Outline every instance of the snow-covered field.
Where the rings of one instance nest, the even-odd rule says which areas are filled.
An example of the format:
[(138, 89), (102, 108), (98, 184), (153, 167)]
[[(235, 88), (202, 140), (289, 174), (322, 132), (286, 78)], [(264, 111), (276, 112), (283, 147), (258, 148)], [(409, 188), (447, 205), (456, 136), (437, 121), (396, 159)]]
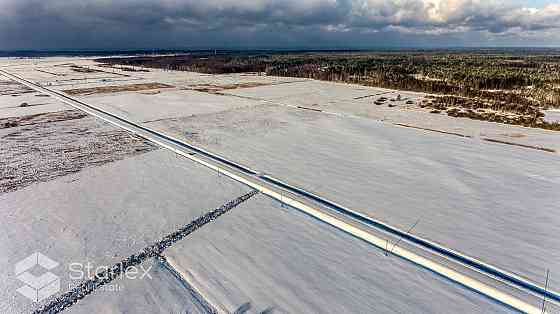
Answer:
[(200, 306), (196, 299), (191, 296), (188, 289), (181, 285), (179, 281), (168, 271), (153, 260), (142, 265), (147, 269), (150, 269), (149, 273), (150, 277), (146, 276), (141, 278), (142, 274), (136, 276), (124, 277), (114, 282), (84, 299), (68, 309), (67, 313), (78, 314), (102, 313), (107, 314), (132, 313), (178, 313), (201, 314), (211, 314)]
[(234, 214), (228, 215), (192, 236), (191, 240), (181, 242), (166, 252), (167, 256), (183, 269), (215, 306), (231, 313), (245, 302), (252, 305), (252, 312), (259, 312), (269, 309), (276, 313), (458, 313), (506, 313), (508, 309), (447, 281), (396, 257), (386, 257), (382, 251), (292, 209), (283, 207), (278, 203), (263, 195), (241, 205)]
[[(450, 309), (475, 313), (506, 312), (505, 308), (394, 257), (385, 257), (382, 252), (305, 216), (293, 209), (287, 209), (267, 198), (261, 197), (240, 207), (171, 250), (168, 254), (187, 272), (194, 274), (194, 284), (208, 295), (211, 301), (215, 300), (231, 311), (250, 301), (255, 312), (271, 307), (279, 312), (323, 312), (335, 308), (343, 312), (359, 312), (374, 308), (382, 312), (397, 310), (443, 313)], [(9, 269), (28, 253), (38, 249), (61, 264), (54, 272), (61, 277), (63, 290), (69, 286), (68, 269), (70, 263), (90, 263), (95, 267), (109, 265), (147, 245), (197, 216), (244, 192), (247, 188), (162, 150), (88, 170), (0, 196), (0, 211), (8, 218), (2, 221), (2, 229), (9, 231), (0, 238), (1, 249), (3, 253), (2, 268)], [(154, 279), (118, 280), (72, 307), (69, 312), (84, 313), (92, 312), (125, 313), (136, 309), (162, 313), (190, 309), (195, 306), (177, 280), (156, 266), (150, 273)], [(28, 301), (15, 293), (20, 284), (9, 271), (2, 274), (2, 312), (16, 313), (29, 308)]]
[[(267, 100), (272, 103), (293, 106), (302, 106), (343, 116), (368, 118), (394, 124), (399, 123), (421, 128), (425, 128), (439, 131), (455, 133), (476, 138), (489, 138), (514, 143), (532, 146), (548, 148), (560, 151), (560, 143), (557, 132), (538, 129), (528, 128), (462, 118), (453, 118), (443, 114), (433, 114), (420, 108), (416, 105), (424, 96), (420, 93), (406, 92), (344, 84), (316, 81), (307, 81), (284, 85), (239, 89), (226, 92), (228, 94), (263, 100)], [(388, 101), (382, 105), (376, 105), (375, 101), (381, 97), (394, 100), (400, 95), (401, 101)], [(554, 118), (554, 111), (548, 111), (549, 120)], [(393, 108), (388, 107), (389, 104), (397, 106)], [(414, 104), (406, 104), (409, 100)]]
[(54, 112), (67, 109), (69, 107), (51, 98), (24, 87), (20, 84), (7, 80), (0, 76), (0, 119), (5, 118), (22, 116), (50, 112)]
[[(218, 75), (152, 70), (145, 72), (113, 72), (87, 59), (56, 58), (37, 60), (0, 60), (0, 67), (57, 90), (143, 83), (165, 83), (175, 88), (86, 95), (77, 97), (104, 110), (175, 136), (405, 230), (418, 221), (413, 233), (543, 284), (546, 268), (551, 270), (549, 288), (560, 290), (560, 242), (560, 219), (557, 214), (560, 197), (560, 158), (559, 154), (483, 141), (483, 137), (560, 150), (560, 136), (553, 132), (448, 117), (424, 112), (405, 102), (420, 100), (424, 95), (361, 86), (244, 74)], [(508, 309), (396, 257), (386, 257), (379, 250), (263, 196), (257, 196), (173, 247), (165, 253), (214, 306), (230, 312), (250, 305), (250, 312), (365, 312), (496, 313)], [(0, 227), (8, 232), (0, 233), (1, 267), (10, 270), (14, 263), (37, 250), (62, 263), (61, 274), (70, 262), (90, 261), (97, 265), (109, 265), (135, 252), (196, 217), (248, 191), (246, 187), (161, 149), (96, 167), (86, 167), (76, 173), (0, 195)], [(180, 298), (184, 291), (172, 276), (156, 265), (154, 282), (120, 282), (125, 289), (116, 293), (97, 292), (73, 307), (70, 311), (123, 313), (137, 310), (173, 312), (180, 308), (198, 311), (192, 297)], [(0, 95), (0, 118), (38, 113), (69, 107), (49, 98), (25, 94), (17, 97)], [(31, 308), (29, 302), (14, 291), (21, 285), (11, 272), (0, 272), (0, 312), (17, 312)], [(263, 85), (257, 87), (225, 89), (218, 94), (190, 90), (200, 84), (223, 86), (242, 83)], [(398, 123), (473, 136), (469, 138), (398, 126), (394, 124)], [(398, 98), (395, 109), (372, 104), (377, 97)], [(17, 107), (22, 101), (33, 101), (34, 97), (49, 103), (32, 107)], [(70, 63), (107, 72), (86, 73), (73, 70)], [(318, 112), (296, 106), (327, 111)]]
[(258, 105), (263, 103), (254, 100), (216, 95), (187, 90), (180, 90), (172, 92), (161, 91), (161, 93), (152, 95), (133, 92), (120, 93), (116, 95), (93, 95), (82, 98), (86, 101), (100, 106), (99, 108), (109, 111), (136, 122), (141, 122), (158, 120), (184, 116), (197, 116), (207, 114), (211, 114), (245, 107)]
[(246, 192), (246, 188), (189, 161), (178, 159), (167, 151), (160, 150), (87, 170), (50, 181), (33, 185), (15, 192), (0, 195), (0, 231), (0, 267), (6, 271), (0, 272), (0, 313), (19, 313), (33, 305), (15, 291), (22, 285), (15, 277), (13, 270), (15, 264), (37, 250), (61, 264), (51, 272), (61, 277), (62, 291), (69, 289), (69, 263), (81, 263), (86, 266), (89, 261), (94, 266), (108, 266), (156, 241), (199, 216)]
[[(334, 201), (406, 230), (420, 218), (414, 233), (540, 282), (547, 269), (560, 272), (560, 251), (553, 249), (559, 247), (560, 218), (556, 215), (560, 198), (560, 158), (553, 154), (507, 146), (502, 146), (443, 134), (427, 133), (364, 119), (351, 119), (273, 106), (262, 106), (211, 116), (162, 121), (148, 124), (153, 127), (185, 138), (231, 158), (236, 161), (300, 187), (307, 189)], [(552, 287), (558, 287), (560, 280), (552, 278)]]
[(560, 123), (560, 110), (547, 110), (546, 112), (545, 110), (545, 115), (544, 119), (549, 122), (556, 122)]

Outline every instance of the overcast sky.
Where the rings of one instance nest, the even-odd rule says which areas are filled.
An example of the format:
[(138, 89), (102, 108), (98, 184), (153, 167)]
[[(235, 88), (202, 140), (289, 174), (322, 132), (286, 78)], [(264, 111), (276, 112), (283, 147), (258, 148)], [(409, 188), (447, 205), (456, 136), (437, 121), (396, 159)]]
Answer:
[(0, 0), (0, 50), (23, 49), (87, 49), (160, 48), (364, 48), (387, 47), (493, 46), (560, 46), (560, 1), (554, 0), (371, 0), (119, 0)]

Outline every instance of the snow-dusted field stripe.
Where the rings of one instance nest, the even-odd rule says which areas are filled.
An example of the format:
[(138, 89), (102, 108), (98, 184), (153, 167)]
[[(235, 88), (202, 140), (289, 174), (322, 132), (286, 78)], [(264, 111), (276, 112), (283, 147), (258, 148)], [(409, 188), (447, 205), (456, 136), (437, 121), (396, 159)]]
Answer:
[[(257, 172), (243, 167), (222, 157), (212, 158), (216, 155), (196, 147), (121, 118), (58, 92), (34, 84), (22, 78), (0, 70), (6, 76), (37, 90), (48, 94), (66, 103), (102, 119), (170, 150), (219, 172), (235, 180), (251, 187), (277, 200), (302, 211), (318, 219), (382, 249), (386, 248), (386, 240), (377, 237), (367, 232), (309, 206), (298, 200), (282, 194), (264, 182), (260, 177), (256, 176)], [(445, 266), (436, 263), (405, 249), (397, 247), (392, 253), (423, 267), (451, 280), (522, 312), (531, 313), (541, 313), (541, 310), (525, 302), (469, 277), (459, 273)], [(536, 293), (549, 295), (549, 299), (560, 300), (559, 294), (549, 291), (537, 285), (520, 278), (528, 289), (533, 289)], [(211, 159), (211, 161), (196, 156), (192, 151), (203, 152), (203, 156)], [(221, 164), (216, 165), (216, 161), (226, 164), (230, 169), (224, 168)], [(504, 275), (502, 279), (508, 279), (508, 275)]]

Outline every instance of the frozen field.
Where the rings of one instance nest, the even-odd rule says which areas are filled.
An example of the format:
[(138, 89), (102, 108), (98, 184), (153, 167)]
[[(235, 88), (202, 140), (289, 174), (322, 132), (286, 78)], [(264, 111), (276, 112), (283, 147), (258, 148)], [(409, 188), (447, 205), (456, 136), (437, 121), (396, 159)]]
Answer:
[(227, 92), (228, 94), (268, 100), (274, 102), (285, 104), (308, 106), (317, 106), (337, 103), (343, 101), (366, 99), (372, 100), (377, 98), (375, 96), (382, 96), (393, 98), (400, 94), (403, 100), (395, 103), (403, 105), (408, 100), (415, 100), (423, 94), (418, 93), (408, 92), (401, 92), (397, 93), (391, 90), (379, 88), (374, 88), (348, 84), (307, 80), (285, 85), (276, 85), (239, 89)]
[[(335, 229), (323, 225), (292, 209), (284, 208), (264, 196), (241, 206), (219, 220), (179, 243), (166, 254), (176, 262), (180, 271), (191, 275), (190, 280), (215, 306), (232, 312), (247, 303), (251, 304), (251, 314), (268, 309), (275, 313), (296, 312), (324, 312), (334, 309), (338, 312), (362, 312), (372, 308), (379, 312), (409, 312), (417, 310), (426, 313), (468, 312), (475, 313), (506, 313), (506, 308), (394, 257), (387, 257), (381, 252)], [(62, 265), (53, 271), (60, 275), (63, 289), (72, 283), (67, 277), (69, 262), (90, 263), (95, 267), (109, 265), (151, 243), (184, 223), (245, 191), (243, 187), (207, 173), (205, 169), (175, 160), (165, 152), (157, 151), (104, 166), (85, 170), (79, 173), (0, 196), (1, 203), (0, 212), (8, 214), (3, 229), (10, 231), (0, 239), (2, 252), (8, 252), (1, 261), (3, 267), (8, 268), (30, 251), (40, 248), (43, 253), (57, 260)], [(136, 310), (165, 313), (197, 310), (196, 302), (174, 277), (157, 265), (153, 265), (150, 271), (151, 279), (118, 280), (70, 308), (69, 313), (125, 313)], [(14, 293), (19, 284), (10, 274), (2, 273), (1, 312), (14, 313), (29, 310), (28, 301)]]
[(68, 109), (68, 107), (51, 98), (36, 92), (18, 83), (0, 77), (0, 119), (4, 118), (15, 117), (58, 111)]
[(82, 98), (87, 102), (94, 103), (105, 110), (119, 114), (121, 116), (136, 122), (143, 122), (166, 119), (183, 116), (197, 116), (205, 114), (209, 114), (262, 104), (262, 102), (248, 99), (230, 97), (185, 90), (171, 92), (165, 91), (154, 95), (135, 93), (120, 93), (116, 95), (94, 95)]
[[(560, 252), (552, 248), (560, 247), (560, 240), (554, 235), (560, 233), (560, 220), (556, 214), (560, 200), (560, 159), (553, 154), (469, 140), (444, 134), (430, 133), (390, 125), (365, 119), (352, 119), (294, 110), (275, 106), (261, 107), (203, 117), (161, 121), (149, 125), (198, 143), (248, 166), (276, 177), (406, 230), (420, 219), (414, 233), (540, 282), (547, 269), (560, 271)], [(553, 279), (553, 286), (557, 286), (560, 281)]]
[(560, 110), (549, 110), (545, 112), (545, 120), (551, 122), (560, 122)]
[[(419, 108), (416, 104), (423, 99), (423, 94), (410, 92), (389, 90), (385, 89), (317, 81), (308, 81), (284, 85), (279, 85), (241, 89), (228, 91), (227, 94), (252, 98), (258, 100), (264, 100), (274, 104), (294, 106), (301, 106), (315, 110), (322, 110), (326, 112), (342, 116), (367, 118), (395, 124), (403, 124), (415, 127), (430, 129), (423, 132), (441, 131), (455, 133), (476, 138), (490, 138), (512, 143), (548, 148), (560, 151), (560, 143), (557, 132), (474, 120), (463, 118), (453, 118), (443, 114), (432, 114), (425, 110)], [(389, 99), (385, 105), (377, 105), (373, 102), (381, 97)], [(547, 113), (549, 120), (554, 119), (555, 115), (554, 110)], [(401, 100), (394, 101), (400, 94)], [(388, 107), (389, 104), (396, 107)]]
[[(91, 262), (92, 266), (110, 265), (156, 241), (180, 226), (246, 192), (246, 188), (191, 162), (177, 159), (173, 154), (160, 150), (98, 167), (88, 169), (50, 181), (33, 185), (15, 192), (0, 194), (0, 212), (3, 218), (0, 222), (0, 249), (3, 253), (0, 257), (0, 265), (3, 269), (12, 270), (15, 263), (37, 250), (62, 264), (54, 271), (61, 275), (61, 286), (68, 288), (68, 265), (72, 262), (84, 263)], [(19, 313), (30, 302), (16, 293), (21, 283), (15, 279), (12, 271), (0, 272), (0, 313)]]
[[(282, 208), (267, 198), (262, 197), (251, 201), (223, 218), (224, 224), (208, 227), (209, 231), (187, 240), (169, 252), (184, 273), (196, 274), (191, 279), (209, 298), (228, 310), (237, 309), (250, 301), (252, 312), (270, 309), (280, 313), (301, 310), (322, 312), (334, 307), (344, 312), (354, 312), (376, 307), (381, 312), (406, 311), (420, 309), (424, 312), (443, 313), (442, 308), (477, 313), (506, 312), (505, 308), (489, 300), (397, 259), (384, 257), (383, 253), (337, 230), (323, 225), (291, 209)], [(91, 263), (94, 267), (109, 265), (147, 245), (197, 216), (245, 192), (246, 188), (190, 162), (179, 159), (167, 152), (160, 150), (27, 187), (18, 191), (0, 195), (0, 211), (6, 218), (1, 229), (9, 231), (0, 237), (0, 249), (5, 253), (0, 263), (6, 269), (38, 248), (61, 264), (54, 272), (60, 275), (62, 288), (72, 283), (64, 275), (70, 262)], [(101, 290), (71, 308), (68, 312), (83, 313), (93, 312), (124, 313), (136, 309), (165, 313), (186, 310), (197, 311), (196, 304), (176, 279), (156, 265), (151, 272), (151, 280), (117, 280), (108, 287), (118, 287), (119, 291)], [(1, 311), (8, 313), (20, 313), (30, 309), (28, 301), (14, 293), (19, 284), (10, 273), (2, 273)]]
[[(214, 75), (172, 71), (124, 72), (102, 67), (88, 59), (56, 58), (40, 60), (0, 60), (0, 67), (55, 90), (102, 88), (74, 97), (123, 117), (184, 140), (407, 231), (418, 220), (412, 233), (510, 271), (543, 285), (547, 268), (551, 271), (549, 288), (560, 291), (560, 241), (556, 235), (560, 233), (560, 155), (528, 148), (487, 142), (484, 138), (560, 150), (560, 137), (553, 132), (433, 115), (414, 107), (425, 95), (361, 86), (248, 74)], [(90, 117), (56, 122), (34, 121), (71, 107), (8, 83), (0, 85), (0, 121), (23, 123), (0, 130), (0, 144), (10, 144), (3, 161), (19, 169), (17, 148), (29, 144), (21, 163), (32, 172), (28, 186), (0, 194), (0, 227), (8, 232), (0, 233), (0, 266), (9, 270), (15, 262), (38, 250), (65, 266), (76, 261), (108, 266), (137, 251), (202, 214), (249, 191), (247, 187), (164, 150), (114, 150), (97, 143), (109, 134), (112, 140), (123, 141), (119, 134), (107, 133), (108, 127)], [(500, 313), (509, 309), (396, 257), (386, 257), (382, 252), (340, 231), (259, 194), (164, 253), (212, 305), (229, 313), (246, 309), (251, 313), (361, 313), (370, 312), (393, 313)], [(68, 311), (82, 313), (101, 311), (110, 313), (145, 312), (204, 312), (180, 280), (154, 262), (152, 281), (115, 281), (124, 289), (116, 292), (98, 291)], [(77, 158), (83, 165), (37, 181), (37, 177), (51, 168), (41, 160), (41, 146), (49, 152), (80, 151), (81, 146), (94, 147), (107, 156), (102, 158)], [(31, 309), (29, 302), (14, 292), (20, 284), (9, 271), (0, 274), (0, 312), (17, 313)], [(170, 87), (134, 90), (131, 84), (166, 84)], [(379, 96), (393, 99), (394, 108), (372, 104)], [(461, 137), (434, 131), (450, 132), (471, 137)], [(121, 91), (107, 93), (107, 86)], [(430, 130), (402, 127), (397, 123)]]
[(394, 257), (386, 257), (383, 252), (294, 210), (286, 208), (264, 196), (258, 197), (241, 205), (234, 214), (228, 215), (194, 235), (191, 240), (182, 242), (168, 251), (166, 255), (183, 269), (215, 306), (232, 314), (243, 303), (251, 303), (251, 313), (257, 313), (267, 310), (278, 313), (458, 313), (466, 311), (470, 313), (506, 313), (507, 309), (467, 290), (456, 286), (426, 271)]
[(143, 265), (150, 270), (150, 277), (138, 278), (123, 278), (113, 282), (102, 290), (98, 291), (89, 297), (82, 300), (68, 310), (67, 313), (79, 314), (102, 313), (110, 314), (129, 313), (159, 313), (163, 314), (170, 313), (209, 314), (196, 300), (190, 296), (190, 291), (181, 285), (179, 281), (168, 271), (156, 262), (147, 262)]
[(451, 118), (444, 114), (434, 114), (419, 110), (415, 108), (404, 108), (404, 110), (394, 110), (385, 106), (372, 106), (371, 100), (364, 99), (336, 103), (319, 107), (323, 110), (384, 121), (390, 123), (396, 123), (436, 130), (455, 133), (471, 137), (475, 139), (487, 138), (500, 140), (506, 142), (539, 147), (549, 148), (560, 152), (560, 143), (557, 132), (553, 131), (515, 126), (483, 121), (474, 120), (466, 118)]

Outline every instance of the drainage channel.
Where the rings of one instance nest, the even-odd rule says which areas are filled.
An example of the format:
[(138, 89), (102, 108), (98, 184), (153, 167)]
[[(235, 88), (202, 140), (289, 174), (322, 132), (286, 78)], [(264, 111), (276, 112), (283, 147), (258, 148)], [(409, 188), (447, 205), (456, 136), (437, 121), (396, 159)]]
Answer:
[[(510, 273), (430, 242), (336, 204), (330, 201), (299, 188), (291, 186), (268, 176), (260, 175), (253, 170), (205, 150), (129, 121), (70, 97), (62, 93), (42, 87), (22, 78), (0, 70), (6, 76), (27, 86), (52, 96), (66, 103), (161, 146), (212, 169), (219, 171), (227, 176), (286, 204), (311, 215), (322, 221), (383, 249), (386, 245), (385, 241), (368, 232), (359, 229), (316, 208), (312, 207), (297, 199), (288, 197), (282, 194), (282, 189), (289, 190), (296, 195), (320, 203), (336, 210), (352, 220), (360, 220), (370, 226), (402, 237), (414, 244), (419, 248), (445, 256), (451, 261), (477, 269), (481, 273), (491, 277), (496, 276), (511, 286), (525, 289), (541, 297), (545, 297), (549, 300), (560, 301), (560, 295)], [(524, 312), (539, 313), (538, 309), (510, 296), (470, 278), (462, 275), (444, 266), (432, 262), (407, 250), (397, 248), (395, 254), (431, 270), (441, 275), (501, 302)]]
[(83, 282), (70, 291), (63, 294), (44, 306), (39, 308), (32, 313), (36, 314), (52, 314), (61, 312), (101, 287), (113, 281), (132, 267), (140, 264), (150, 258), (159, 258), (164, 251), (175, 243), (183, 239), (200, 228), (216, 219), (249, 199), (260, 192), (254, 190), (250, 192), (230, 201), (218, 208), (198, 218), (174, 232), (166, 236), (161, 240), (126, 258), (115, 264), (111, 267), (98, 273), (92, 278)]

